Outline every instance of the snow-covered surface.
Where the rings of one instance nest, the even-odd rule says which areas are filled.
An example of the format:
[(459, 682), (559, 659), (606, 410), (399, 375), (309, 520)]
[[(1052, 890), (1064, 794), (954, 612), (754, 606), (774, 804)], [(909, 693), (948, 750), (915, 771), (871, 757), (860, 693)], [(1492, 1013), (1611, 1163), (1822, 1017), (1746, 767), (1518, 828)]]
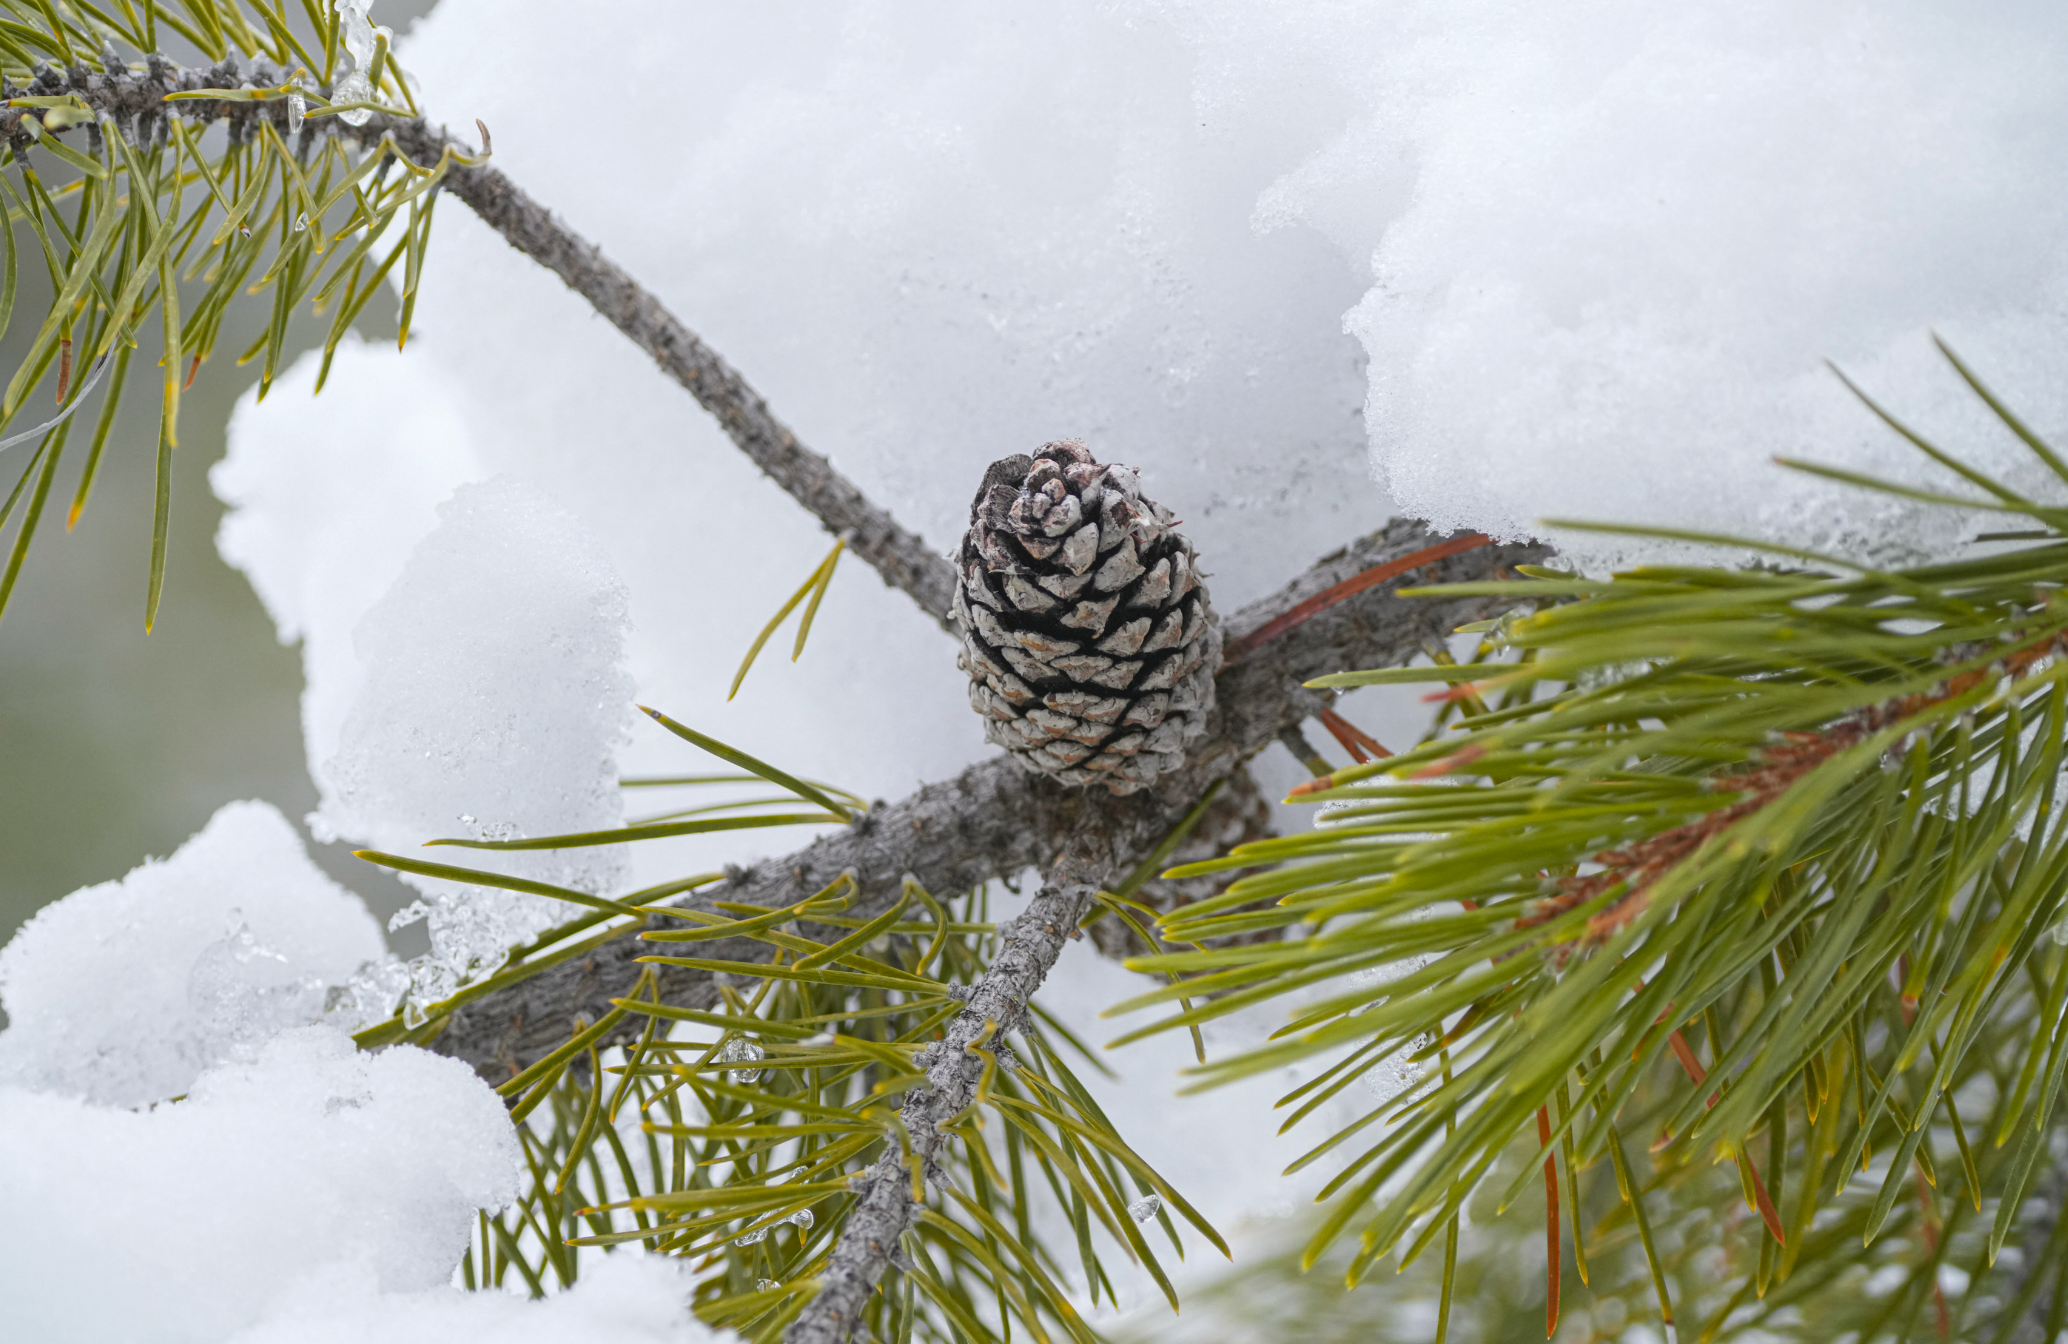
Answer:
[(249, 1054), (275, 1032), (321, 1020), (327, 992), (384, 952), (380, 930), (361, 902), (313, 865), (289, 823), (268, 803), (249, 801), (226, 804), (195, 837), (166, 859), (147, 861), (119, 880), (82, 889), (40, 910), (0, 952), (0, 1000), (10, 1024), (0, 1035), (0, 1083), (72, 1095), (103, 1106), (146, 1106), (186, 1092), (204, 1068)]
[(498, 1211), (517, 1195), (524, 1162), (502, 1101), (462, 1063), (405, 1046), (367, 1055), (324, 1019), (335, 990), (383, 955), (381, 932), (360, 901), (316, 870), (286, 819), (264, 802), (229, 803), (176, 854), (47, 906), (0, 952), (0, 992), (10, 1023), (0, 1035), (0, 1185), (8, 1194), (0, 1238), (0, 1336), (57, 1344), (451, 1344), (601, 1338), (644, 1344), (702, 1344), (719, 1339), (687, 1311), (688, 1285), (674, 1261), (622, 1254), (589, 1266), (576, 1288), (537, 1307), (504, 1293), (463, 1294), (449, 1285), (480, 1210)]
[[(337, 351), (330, 387), (319, 404), (309, 400), (320, 364), (301, 360), (281, 373), (266, 404), (240, 403), (228, 431), (237, 449), (210, 471), (211, 486), (229, 507), (218, 534), (218, 550), (251, 581), (284, 643), (300, 642), (306, 674), (302, 726), (312, 778), (336, 755), (346, 714), (363, 676), (353, 641), (354, 628), (398, 578), (411, 551), (438, 523), (437, 509), (463, 484), (491, 476), (475, 455), (461, 399), (450, 393), (444, 367), (431, 358), (400, 358), (348, 336)], [(293, 441), (265, 442), (262, 437), (291, 405)], [(408, 408), (404, 416), (380, 416), (383, 399)]]
[(8, 1216), (0, 1221), (0, 1296), (9, 1338), (43, 1341), (216, 1343), (315, 1292), (373, 1302), (379, 1293), (419, 1293), (444, 1285), (467, 1242), (476, 1207), (497, 1207), (515, 1196), (522, 1158), (498, 1098), (463, 1065), (412, 1048), (365, 1055), (334, 1029), (313, 1026), (278, 1035), (247, 1063), (223, 1064), (199, 1077), (186, 1100), (137, 1111), (59, 1093), (0, 1085), (0, 1183), (8, 1192)]
[[(1928, 346), (1935, 326), (2045, 434), (2068, 439), (2068, 198), (2053, 188), (2068, 171), (2068, 9), (2039, 0), (1977, 8), (1913, 0), (1735, 0), (1662, 6), (1631, 0), (1548, 6), (1507, 0), (1373, 6), (1369, 40), (1334, 47), (1335, 66), (1362, 89), (1363, 114), (1270, 192), (1267, 218), (1311, 221), (1372, 262), (1374, 283), (1348, 320), (1370, 356), (1369, 424), (1378, 468), (1404, 512), (1514, 538), (1547, 516), (1703, 527), (1899, 561), (1951, 552), (1976, 521), (1856, 493), (1769, 466), (1782, 453), (1942, 486), (1959, 485), (1878, 424), (1822, 365), (1827, 358), (1948, 447), (2033, 489), (2048, 478)], [(1661, 553), (1660, 547), (1565, 537), (1569, 554), (1585, 563)]]

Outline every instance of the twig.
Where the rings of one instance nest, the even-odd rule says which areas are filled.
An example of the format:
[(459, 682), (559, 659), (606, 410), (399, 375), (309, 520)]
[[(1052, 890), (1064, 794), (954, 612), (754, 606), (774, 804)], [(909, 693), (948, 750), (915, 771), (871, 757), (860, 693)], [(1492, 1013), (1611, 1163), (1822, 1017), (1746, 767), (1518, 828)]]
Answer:
[[(1102, 843), (1093, 834), (1059, 860), (1046, 884), (1023, 913), (1001, 926), (999, 954), (969, 991), (965, 1006), (939, 1039), (916, 1057), (929, 1083), (909, 1093), (900, 1114), (920, 1177), (932, 1175), (949, 1140), (942, 1127), (972, 1105), (984, 1066), (972, 1048), (1020, 1029), (1030, 1001), (1091, 906), (1104, 865), (1098, 858)], [(785, 1344), (839, 1344), (850, 1337), (866, 1302), (887, 1271), (901, 1235), (910, 1228), (916, 1208), (913, 1193), (919, 1184), (902, 1148), (892, 1147), (851, 1184), (857, 1197), (824, 1270), (819, 1275), (820, 1291), (784, 1334)]]
[(1330, 607), (1372, 587), (1444, 558), (1492, 544), (1490, 537), (1477, 533), (1464, 533), (1404, 556), (1397, 557), (1340, 581), (1298, 603), (1255, 630), (1228, 643), (1223, 659), (1229, 663), (1238, 661), (1266, 643)]
[[(2057, 636), (2007, 656), (1991, 666), (1958, 673), (1926, 691), (1896, 698), (1852, 713), (1820, 730), (1783, 732), (1775, 744), (1762, 750), (1754, 765), (1714, 777), (1712, 792), (1737, 794), (1739, 800), (1645, 839), (1591, 856), (1597, 871), (1559, 878), (1555, 893), (1539, 900), (1517, 922), (1518, 928), (1532, 928), (1618, 888), (1616, 899), (1588, 920), (1585, 940), (1591, 947), (1603, 944), (1645, 911), (1653, 886), (1718, 835), (1782, 797), (1818, 765), (1876, 733), (1992, 681), (2019, 678), (2041, 662), (2068, 650), (2068, 636)], [(1465, 753), (1461, 752), (1436, 764), (1447, 766)]]
[[(820, 455), (803, 446), (738, 372), (683, 324), (629, 274), (540, 205), (499, 170), (487, 167), (452, 169), (449, 190), (514, 247), (553, 272), (624, 333), (694, 397), (750, 459), (881, 576), (945, 626), (954, 591), (954, 573), (947, 560), (870, 499)], [(412, 124), (428, 141), (433, 134), (422, 122)], [(398, 142), (408, 146), (411, 139), (397, 131)]]

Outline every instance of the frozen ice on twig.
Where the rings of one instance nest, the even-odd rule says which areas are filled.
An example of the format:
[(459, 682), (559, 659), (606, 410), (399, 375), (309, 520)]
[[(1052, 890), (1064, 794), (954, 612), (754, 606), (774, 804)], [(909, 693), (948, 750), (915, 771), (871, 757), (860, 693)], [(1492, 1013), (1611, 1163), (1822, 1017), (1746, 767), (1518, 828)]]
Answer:
[[(376, 45), (376, 34), (368, 16), (373, 0), (335, 0), (334, 8), (340, 16), (340, 35), (345, 49), (353, 60), (353, 69), (338, 80), (333, 87), (332, 101), (338, 103), (371, 102), (377, 94), (370, 82), (369, 73)], [(356, 127), (365, 125), (372, 115), (370, 110), (362, 108), (337, 113), (346, 124)]]
[(1148, 1194), (1126, 1206), (1128, 1214), (1138, 1224), (1145, 1223), (1155, 1217), (1163, 1209), (1160, 1197), (1154, 1194)]
[(785, 1224), (795, 1225), (800, 1231), (800, 1235), (811, 1230), (815, 1223), (815, 1215), (808, 1209), (802, 1209), (778, 1220), (775, 1224), (751, 1230), (734, 1238), (733, 1245), (754, 1245), (764, 1240), (775, 1227)]

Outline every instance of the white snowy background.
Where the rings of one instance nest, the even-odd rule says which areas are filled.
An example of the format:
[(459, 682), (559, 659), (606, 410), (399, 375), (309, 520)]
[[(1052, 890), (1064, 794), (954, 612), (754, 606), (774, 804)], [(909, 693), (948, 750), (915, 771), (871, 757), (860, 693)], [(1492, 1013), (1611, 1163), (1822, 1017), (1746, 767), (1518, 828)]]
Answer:
[[(1549, 516), (1663, 523), (1902, 560), (1956, 552), (1970, 522), (1839, 491), (1769, 465), (1777, 453), (1943, 485), (1825, 370), (1828, 358), (1968, 460), (2037, 491), (2042, 476), (1929, 349), (1938, 329), (2044, 434), (2068, 438), (2068, 9), (2039, 3), (1339, 3), (704, 3), (445, 0), (398, 48), (436, 116), (494, 130), (497, 165), (643, 281), (753, 382), (803, 440), (944, 550), (988, 461), (1072, 434), (1127, 464), (1184, 520), (1229, 611), (1397, 511), (1517, 538)], [(890, 799), (985, 755), (945, 637), (862, 565), (843, 563), (800, 663), (770, 649), (733, 703), (723, 694), (747, 642), (829, 545), (813, 521), (751, 468), (694, 403), (576, 297), (448, 200), (442, 207), (408, 352), (347, 342), (319, 400), (308, 360), (239, 412), (214, 486), (232, 508), (219, 542), (305, 660), (304, 732), (321, 833), (394, 850), (440, 835), (594, 829), (624, 816), (612, 774), (695, 771), (711, 764), (626, 709), (634, 697), (785, 767)], [(50, 906), (0, 954), (0, 1183), (36, 1214), (0, 1219), (0, 1297), (45, 1339), (221, 1341), (695, 1336), (665, 1265), (630, 1264), (542, 1308), (449, 1291), (470, 1212), (510, 1198), (516, 1163), (498, 1107), (460, 1067), (406, 1050), (361, 1060), (318, 1018), (325, 995), (380, 949), (378, 931), (262, 804), (232, 804), (179, 854)], [(1302, 1145), (1273, 1135), (1277, 1078), (1201, 1101), (1171, 1099), (1187, 1046), (1180, 1037), (1118, 1053), (1109, 1109), (1224, 1228), (1296, 1207), (1310, 1187), (1274, 1174)], [(548, 879), (607, 890), (794, 847), (798, 831), (540, 858)], [(555, 917), (549, 908), (424, 885), (443, 974)], [(1085, 954), (1065, 962), (1045, 999), (1094, 1040), (1131, 977)], [(1553, 534), (1575, 563), (1597, 568), (1664, 552), (1580, 533)], [(169, 1231), (109, 1248), (102, 1219), (115, 1206)]]

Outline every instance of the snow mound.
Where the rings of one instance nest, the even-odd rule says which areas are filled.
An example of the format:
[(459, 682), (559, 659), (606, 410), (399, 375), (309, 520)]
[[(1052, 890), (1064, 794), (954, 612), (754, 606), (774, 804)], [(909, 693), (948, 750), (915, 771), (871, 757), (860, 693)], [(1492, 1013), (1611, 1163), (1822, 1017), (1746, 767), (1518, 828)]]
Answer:
[[(623, 820), (615, 757), (632, 714), (632, 684), (622, 665), (627, 623), (625, 590), (580, 523), (523, 482), (503, 479), (460, 488), (438, 511), (440, 523), (412, 552), (397, 579), (353, 632), (360, 681), (339, 729), (338, 748), (321, 770), (322, 808), (312, 820), (327, 833), (429, 861), (507, 872), (598, 893), (620, 881), (625, 859), (614, 846), (528, 853), (421, 848), (433, 838), (507, 839), (608, 828)], [(419, 997), (442, 998), (462, 976), (498, 965), (507, 947), (580, 912), (558, 900), (404, 874), (426, 892), (433, 951), (417, 977)]]
[[(1266, 193), (1259, 220), (1319, 226), (1372, 264), (1374, 283), (1346, 323), (1368, 350), (1373, 460), (1400, 509), (1436, 524), (1522, 538), (1549, 516), (1707, 529), (1899, 562), (1952, 554), (1974, 533), (1976, 519), (1840, 487), (1775, 467), (1777, 453), (1974, 494), (1883, 427), (1824, 366), (1829, 359), (1942, 445), (2032, 491), (2050, 485), (2044, 469), (1997, 424), (1928, 343), (1935, 327), (2045, 434), (2068, 439), (2068, 199), (2053, 188), (2068, 172), (2068, 9), (2039, 3), (1956, 8), (1914, 0), (1865, 7), (1842, 0), (1654, 5), (1628, 0), (1550, 7), (1505, 0), (1383, 5), (1362, 39), (1341, 43), (1333, 66), (1360, 89), (1366, 113)], [(1669, 555), (1673, 548), (1565, 532), (1554, 537), (1571, 558), (1589, 566)]]
[(0, 952), (0, 994), (11, 1023), (0, 1035), (0, 1083), (71, 1095), (104, 1106), (140, 1106), (185, 1093), (204, 1068), (246, 1055), (279, 1030), (321, 1020), (328, 986), (344, 984), (361, 966), (385, 953), (378, 926), (358, 898), (317, 870), (288, 822), (267, 802), (230, 802), (168, 859), (147, 861), (122, 879), (84, 888), (40, 910)]
[(497, 1209), (516, 1195), (522, 1158), (501, 1103), (463, 1064), (406, 1047), (366, 1056), (332, 1028), (287, 1031), (259, 1049), (252, 1062), (222, 1065), (200, 1077), (185, 1100), (136, 1112), (0, 1085), (0, 1185), (8, 1190), (9, 1217), (0, 1221), (0, 1291), (12, 1337), (36, 1340), (216, 1344), (302, 1294), (307, 1283), (349, 1277), (371, 1292), (420, 1293), (445, 1284), (466, 1247), (476, 1209)]

